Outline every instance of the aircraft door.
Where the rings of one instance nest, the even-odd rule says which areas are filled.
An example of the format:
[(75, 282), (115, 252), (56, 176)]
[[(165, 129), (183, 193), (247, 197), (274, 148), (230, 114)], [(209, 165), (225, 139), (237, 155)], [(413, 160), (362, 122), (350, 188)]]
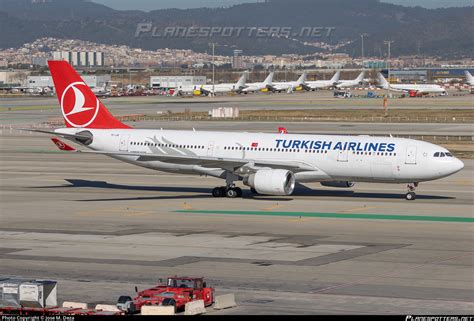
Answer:
[(415, 146), (408, 146), (406, 152), (406, 157), (405, 164), (415, 164), (418, 162), (416, 161), (417, 147)]
[(120, 139), (119, 151), (123, 151), (128, 152), (128, 147), (129, 143), (130, 135), (122, 135), (121, 134)]
[(207, 156), (212, 157), (214, 152), (214, 141), (210, 141), (212, 142), (209, 142), (207, 150)]

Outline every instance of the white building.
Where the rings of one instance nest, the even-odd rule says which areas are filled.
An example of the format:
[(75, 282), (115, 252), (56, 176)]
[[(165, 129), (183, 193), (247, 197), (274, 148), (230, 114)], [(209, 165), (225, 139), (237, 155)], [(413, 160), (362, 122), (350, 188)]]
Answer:
[(150, 76), (150, 87), (157, 89), (173, 89), (190, 88), (195, 86), (199, 87), (206, 84), (206, 76)]
[[(28, 76), (26, 87), (33, 89), (35, 88), (54, 87), (54, 84), (51, 76)], [(87, 76), (82, 76), (82, 78), (89, 87), (92, 88), (102, 87), (111, 81), (111, 75), (89, 75)]]
[(53, 60), (64, 60), (69, 62), (72, 66), (91, 67), (99, 67), (104, 66), (105, 62), (105, 54), (102, 52), (97, 52), (93, 51), (89, 52), (65, 51), (58, 51), (53, 53)]
[(11, 84), (19, 85), (23, 85), (28, 76), (29, 72), (23, 71), (0, 71), (0, 84), (4, 85)]

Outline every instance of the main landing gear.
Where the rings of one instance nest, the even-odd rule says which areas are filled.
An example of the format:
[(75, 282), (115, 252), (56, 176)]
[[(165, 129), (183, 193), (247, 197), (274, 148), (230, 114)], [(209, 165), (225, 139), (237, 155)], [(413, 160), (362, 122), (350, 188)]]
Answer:
[(408, 193), (407, 191), (406, 197), (405, 195), (406, 200), (412, 201), (416, 199), (416, 195), (415, 190), (418, 186), (418, 183), (415, 182), (415, 183), (408, 184), (407, 187)]
[(212, 191), (212, 196), (215, 197), (219, 197), (238, 198), (242, 197), (242, 189), (238, 187), (235, 186), (234, 181), (238, 180), (240, 178), (239, 177), (227, 171), (226, 176), (226, 186), (224, 187), (215, 187)]
[(237, 198), (242, 197), (243, 193), (241, 188), (237, 187), (236, 188), (234, 184), (226, 187), (215, 187), (212, 191), (212, 196), (215, 197), (220, 197)]

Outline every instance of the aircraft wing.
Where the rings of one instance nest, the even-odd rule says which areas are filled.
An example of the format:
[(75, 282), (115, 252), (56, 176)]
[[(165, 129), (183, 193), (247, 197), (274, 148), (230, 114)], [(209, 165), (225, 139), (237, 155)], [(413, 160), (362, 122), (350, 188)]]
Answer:
[(78, 153), (91, 154), (97, 154), (113, 156), (129, 156), (138, 157), (137, 161), (141, 161), (145, 162), (152, 161), (157, 161), (176, 164), (191, 165), (197, 165), (210, 168), (221, 168), (235, 172), (241, 175), (250, 174), (262, 168), (282, 169), (286, 169), (297, 172), (300, 171), (318, 171), (318, 168), (304, 162), (286, 161), (281, 161), (269, 159), (261, 159), (257, 160), (241, 158), (211, 157), (188, 155), (174, 155), (150, 153), (109, 152), (95, 151), (78, 151)]
[(35, 129), (19, 129), (20, 131), (39, 132), (37, 133), (49, 134), (66, 138), (71, 139), (85, 140), (89, 140), (91, 137), (91, 136), (79, 133), (75, 134), (59, 133), (59, 132), (43, 130)]

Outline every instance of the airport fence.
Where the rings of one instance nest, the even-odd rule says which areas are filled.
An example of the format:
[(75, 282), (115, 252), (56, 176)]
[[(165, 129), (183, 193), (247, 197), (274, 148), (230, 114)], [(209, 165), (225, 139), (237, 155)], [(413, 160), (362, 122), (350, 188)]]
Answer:
[(207, 116), (193, 115), (163, 116), (143, 115), (145, 116), (131, 117), (122, 117), (122, 121), (245, 121), (268, 122), (366, 122), (389, 123), (474, 123), (474, 117), (442, 117), (444, 116), (429, 117), (407, 116), (408, 117), (386, 116), (388, 117), (380, 116), (359, 117), (347, 116), (349, 117), (333, 116), (302, 117), (294, 116), (245, 116), (230, 118), (214, 118)]

